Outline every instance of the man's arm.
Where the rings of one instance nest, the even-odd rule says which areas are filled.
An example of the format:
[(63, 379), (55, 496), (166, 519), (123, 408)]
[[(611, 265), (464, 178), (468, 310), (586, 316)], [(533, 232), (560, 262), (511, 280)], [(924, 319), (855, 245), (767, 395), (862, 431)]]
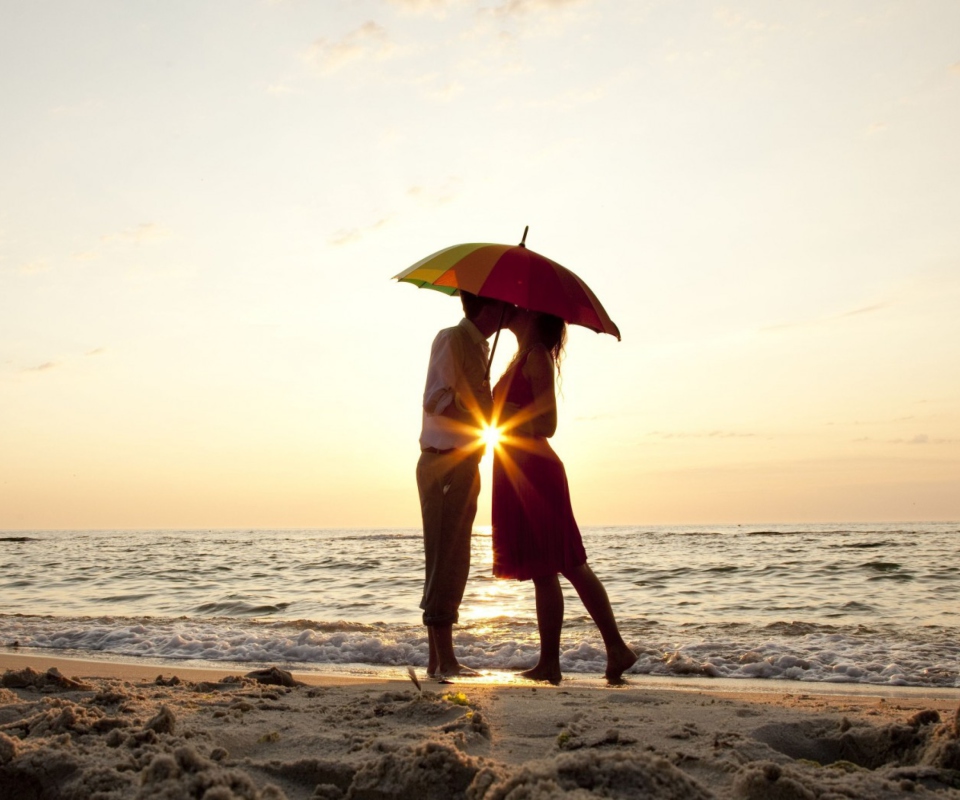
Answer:
[(441, 331), (434, 340), (431, 351), (430, 362), (423, 401), (423, 409), (428, 414), (441, 416), (454, 401), (457, 383), (458, 366), (462, 361), (462, 349), (454, 336), (448, 331)]
[(485, 403), (475, 396), (464, 375), (464, 363), (466, 356), (463, 342), (455, 329), (438, 333), (431, 352), (431, 367), (424, 396), (423, 408), (427, 414), (440, 415), (473, 427), (481, 425), (487, 418), (489, 401)]

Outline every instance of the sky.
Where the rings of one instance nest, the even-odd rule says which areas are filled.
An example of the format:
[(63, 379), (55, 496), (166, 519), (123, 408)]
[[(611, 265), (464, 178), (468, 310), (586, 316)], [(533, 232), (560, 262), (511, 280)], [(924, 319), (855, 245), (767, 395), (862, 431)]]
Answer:
[[(563, 366), (556, 449), (566, 464), (577, 519), (584, 525), (960, 520), (960, 5), (953, 0), (806, 0), (802, 3), (614, 0), (246, 0), (146, 3), (0, 1), (0, 529), (415, 527), (420, 523), (415, 478), (423, 384), (432, 338), (461, 315), (457, 299), (389, 279), (434, 250), (464, 242), (517, 243), (529, 224), (527, 246), (571, 268), (592, 287), (623, 334), (622, 341), (572, 327)], [(505, 368), (516, 341), (503, 334), (493, 375)], [(488, 461), (478, 523), (489, 522)]]

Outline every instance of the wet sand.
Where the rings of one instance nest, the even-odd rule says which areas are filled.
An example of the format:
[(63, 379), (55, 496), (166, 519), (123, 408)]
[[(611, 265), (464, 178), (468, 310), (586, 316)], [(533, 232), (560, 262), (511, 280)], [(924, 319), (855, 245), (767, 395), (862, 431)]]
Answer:
[(475, 800), (564, 797), (659, 798), (775, 798), (903, 797), (931, 791), (938, 797), (960, 798), (960, 690), (929, 691), (782, 682), (664, 682), (635, 676), (626, 687), (602, 688), (575, 680), (555, 687), (518, 680), (506, 683), (470, 679), (447, 685), (419, 678), (422, 683), (275, 671), (247, 677), (244, 672), (83, 661), (26, 654), (0, 654), (0, 796), (50, 798), (324, 798), (464, 798)]

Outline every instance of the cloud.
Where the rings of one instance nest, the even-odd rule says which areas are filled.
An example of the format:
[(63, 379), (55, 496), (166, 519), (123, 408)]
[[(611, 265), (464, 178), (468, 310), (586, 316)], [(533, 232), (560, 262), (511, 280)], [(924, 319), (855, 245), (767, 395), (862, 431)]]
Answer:
[(335, 246), (341, 246), (353, 243), (363, 238), (368, 234), (381, 228), (390, 222), (390, 217), (384, 217), (369, 225), (360, 227), (345, 229), (341, 229), (336, 232), (328, 239), (328, 243)]
[[(63, 368), (73, 357), (69, 357), (65, 360), (49, 360), (33, 366), (25, 366), (19, 368), (19, 372), (25, 374), (48, 372), (52, 370)], [(84, 356), (93, 357), (99, 356), (107, 352), (106, 347), (97, 347), (84, 353)], [(12, 364), (14, 362), (7, 362)]]
[(407, 13), (418, 14), (433, 12), (443, 14), (449, 9), (459, 5), (463, 5), (464, 0), (387, 0), (389, 4), (394, 6)]
[(867, 306), (864, 306), (850, 311), (844, 312), (836, 316), (835, 319), (841, 319), (873, 312), (878, 311), (886, 307), (887, 303), (878, 303)]
[(782, 26), (768, 24), (756, 19), (746, 17), (741, 13), (728, 7), (721, 7), (716, 9), (713, 16), (719, 22), (727, 27), (734, 28), (741, 28), (746, 30), (759, 32), (769, 30), (776, 30)]
[(44, 259), (38, 259), (33, 261), (22, 264), (18, 267), (17, 272), (24, 274), (35, 274), (49, 270), (49, 264)]
[(101, 238), (101, 242), (106, 244), (116, 242), (131, 242), (137, 244), (147, 243), (164, 239), (168, 237), (169, 233), (162, 227), (154, 223), (142, 223), (138, 225), (115, 234), (106, 235)]
[(590, 0), (507, 0), (498, 6), (494, 6), (490, 11), (494, 16), (519, 16), (534, 13), (557, 11), (562, 9), (584, 4)]
[[(460, 193), (462, 180), (455, 176), (450, 176), (434, 184), (421, 184), (410, 186), (406, 192), (408, 198), (420, 205), (430, 208), (438, 208), (454, 202)], [(336, 230), (327, 240), (328, 244), (338, 247), (355, 243), (393, 222), (397, 215), (396, 213), (389, 213), (369, 224)]]
[(112, 245), (133, 244), (138, 246), (161, 241), (169, 237), (169, 231), (156, 223), (142, 223), (116, 233), (103, 235), (94, 247), (74, 253), (72, 258), (77, 261), (90, 261), (98, 259), (104, 250)]
[(892, 440), (891, 443), (913, 445), (928, 445), (955, 444), (960, 440), (944, 438), (932, 438), (925, 434), (918, 434), (909, 439), (900, 439)]
[(887, 128), (887, 124), (884, 122), (880, 122), (878, 123), (874, 123), (869, 126), (867, 130), (867, 135), (870, 136), (879, 134)]
[(461, 180), (452, 176), (442, 183), (434, 186), (425, 186), (417, 185), (410, 187), (407, 191), (408, 196), (429, 207), (438, 207), (446, 205), (454, 201), (460, 192)]
[(694, 432), (672, 432), (654, 431), (649, 433), (648, 436), (657, 437), (663, 439), (721, 439), (744, 438), (752, 438), (757, 436), (757, 434), (751, 433), (717, 430), (712, 431)]
[(303, 93), (301, 90), (282, 81), (270, 83), (264, 82), (259, 83), (258, 86), (262, 87), (268, 94), (280, 95), (299, 94)]
[(569, 88), (553, 96), (535, 100), (531, 103), (534, 107), (564, 111), (576, 110), (584, 106), (598, 102), (614, 94), (611, 88), (613, 81), (602, 81), (586, 86), (580, 86)]
[(503, 74), (521, 71), (526, 68), (524, 62), (525, 53), (522, 42), (531, 38), (556, 37), (580, 21), (584, 14), (582, 10), (595, 0), (501, 0), (495, 4), (479, 8), (474, 15), (474, 26), (470, 33), (471, 37), (490, 37), (491, 54), (498, 51), (499, 71)]
[(49, 109), (50, 116), (60, 118), (81, 117), (98, 115), (103, 110), (103, 103), (100, 101), (89, 100), (76, 103), (56, 106)]
[(906, 415), (901, 417), (869, 420), (856, 420), (840, 422), (831, 421), (824, 423), (827, 426), (870, 426), (896, 424), (900, 424), (915, 419), (915, 415)]
[(22, 372), (43, 372), (51, 370), (60, 366), (60, 362), (54, 361), (48, 361), (33, 367), (27, 367), (22, 369)]
[(889, 303), (881, 302), (857, 308), (826, 317), (797, 322), (788, 322), (764, 327), (760, 329), (763, 332), (771, 332), (797, 328), (809, 327), (826, 324), (839, 320), (871, 313), (881, 310), (888, 307)]
[(440, 76), (436, 73), (422, 75), (415, 81), (415, 85), (419, 86), (424, 95), (429, 99), (442, 102), (446, 102), (450, 101), (459, 95), (464, 91), (464, 85), (457, 81), (445, 80), (441, 83), (438, 83)]
[(367, 21), (358, 28), (348, 33), (336, 42), (321, 38), (314, 41), (307, 54), (307, 61), (314, 64), (325, 74), (335, 72), (351, 62), (368, 59), (383, 60), (390, 57), (396, 52), (396, 48), (390, 41), (385, 29), (373, 21)]
[(960, 62), (956, 62), (950, 66), (950, 71), (955, 74), (960, 75)]

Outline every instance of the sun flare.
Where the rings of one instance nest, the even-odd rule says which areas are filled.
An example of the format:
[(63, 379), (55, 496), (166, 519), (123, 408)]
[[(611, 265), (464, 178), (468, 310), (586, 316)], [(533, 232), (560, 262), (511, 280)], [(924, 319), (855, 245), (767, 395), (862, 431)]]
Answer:
[(481, 429), (480, 438), (484, 446), (489, 450), (495, 449), (498, 445), (500, 441), (502, 432), (500, 428), (487, 425)]

